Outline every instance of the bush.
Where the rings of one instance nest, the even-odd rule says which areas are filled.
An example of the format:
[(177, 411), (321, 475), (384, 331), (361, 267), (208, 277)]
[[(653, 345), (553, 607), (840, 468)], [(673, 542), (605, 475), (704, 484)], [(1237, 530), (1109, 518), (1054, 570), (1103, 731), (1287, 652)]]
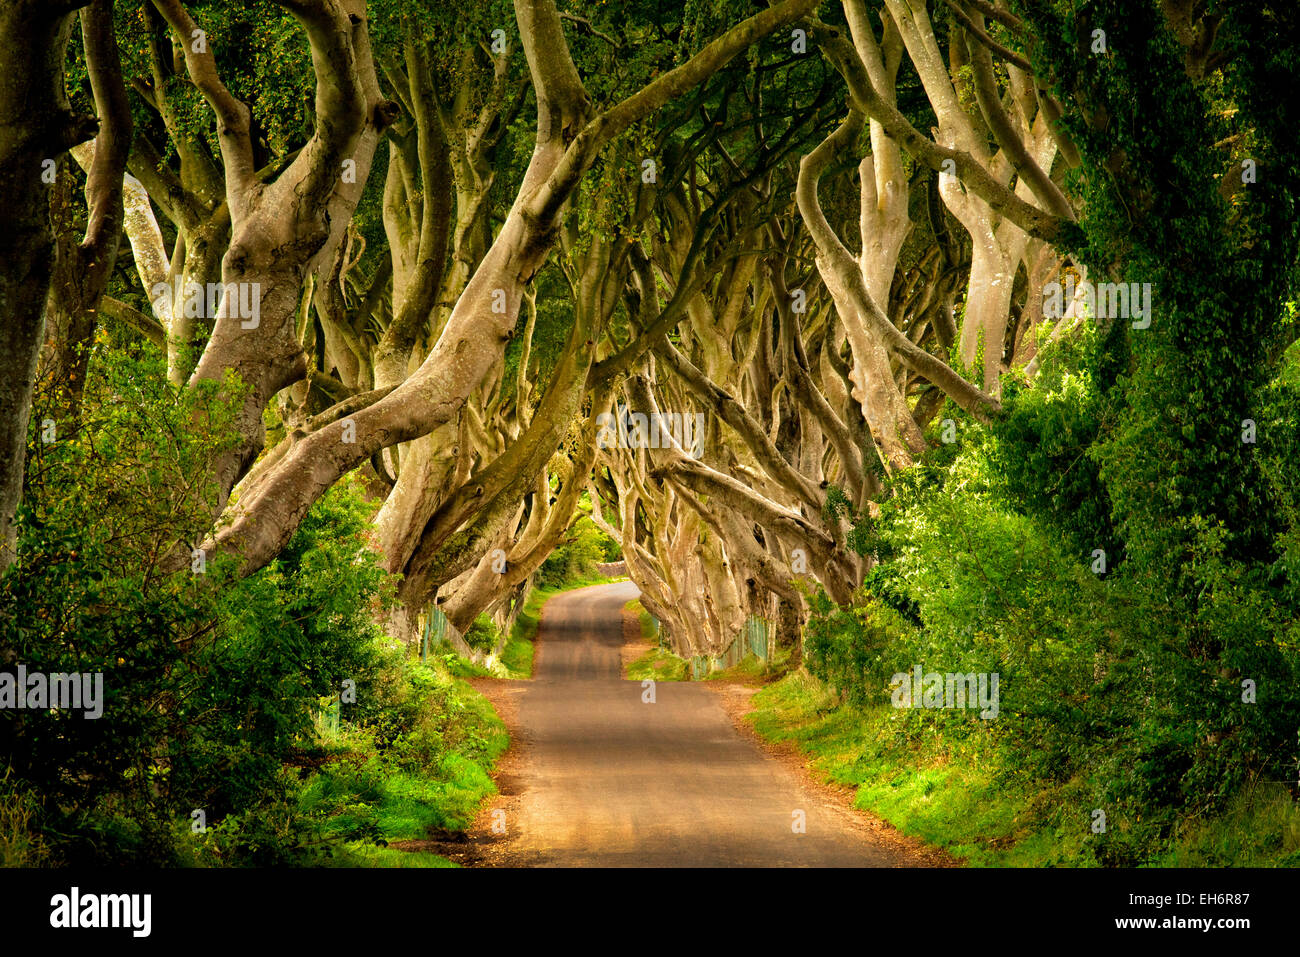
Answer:
[(276, 811), (295, 805), (293, 784), (284, 780), (285, 761), (314, 738), (314, 719), (322, 696), (336, 697), (348, 681), (358, 703), (341, 705), (345, 719), (374, 721), (383, 637), (371, 617), (391, 596), (391, 587), (364, 541), (370, 509), (356, 484), (345, 480), (315, 504), (281, 555), (257, 574), (240, 579), (228, 558), (208, 557), (202, 573), (164, 573), (159, 566), (175, 549), (203, 539), (209, 528), (212, 494), (191, 479), (208, 473), (207, 462), (229, 444), (230, 407), (209, 390), (179, 397), (172, 392), (157, 360), (108, 353), (87, 384), (84, 431), (47, 446), (34, 438), (18, 529), (18, 560), (0, 582), (0, 659), (18, 661), (34, 671), (103, 673), (103, 716), (94, 721), (69, 713), (6, 710), (0, 717), (0, 773), (15, 790), (43, 795), (42, 805), (27, 808), (35, 827), (51, 837), (50, 851), (65, 862), (172, 864), (185, 860), (173, 824), (200, 808), (211, 826), (230, 821), (220, 833), (249, 832), (257, 820), (281, 822), (221, 852), (248, 860), (272, 860), (268, 835), (280, 834), (288, 854), (300, 843)]
[[(1257, 415), (1270, 436), (1259, 447), (1259, 466), (1274, 499), (1270, 514), (1287, 516), (1269, 563), (1235, 558), (1223, 524), (1187, 514), (1177, 536), (1189, 544), (1180, 572), (1193, 600), (1131, 559), (1115, 565), (1124, 550), (1089, 450), (1098, 412), (1087, 378), (1049, 370), (1040, 390), (1009, 397), (1007, 418), (992, 431), (967, 430), (963, 446), (939, 448), (932, 460), (891, 479), (878, 521), (858, 520), (849, 542), (876, 559), (855, 608), (839, 608), (817, 595), (805, 633), (806, 667), (852, 707), (886, 706), (889, 677), (921, 665), (926, 672), (999, 673), (999, 719), (981, 723), (970, 710), (899, 709), (890, 720), (903, 740), (935, 735), (950, 743), (977, 733), (996, 743), (999, 773), (1028, 787), (1069, 786), (1087, 808), (1105, 808), (1113, 826), (1088, 845), (1099, 864), (1134, 865), (1155, 859), (1189, 817), (1219, 815), (1252, 780), (1294, 781), (1300, 714), (1300, 614), (1294, 463), (1300, 432), (1281, 423), (1300, 421), (1300, 400), (1284, 369)], [(1093, 548), (1106, 551), (1106, 573), (1094, 572)]]
[(480, 612), (464, 635), (465, 642), (472, 648), (484, 652), (490, 652), (496, 645), (500, 638), (500, 632), (491, 618), (486, 612)]
[(588, 516), (582, 516), (572, 526), (569, 538), (554, 549), (538, 570), (536, 581), (539, 588), (558, 588), (577, 583), (592, 581), (598, 578), (596, 564), (611, 560), (608, 556), (612, 554), (622, 555), (617, 549), (617, 543), (597, 527)]

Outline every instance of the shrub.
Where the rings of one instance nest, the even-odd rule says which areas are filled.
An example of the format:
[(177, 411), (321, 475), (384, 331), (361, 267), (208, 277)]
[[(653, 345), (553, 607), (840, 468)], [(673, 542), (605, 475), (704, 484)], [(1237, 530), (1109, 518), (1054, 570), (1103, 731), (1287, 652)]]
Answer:
[(69, 713), (6, 710), (0, 717), (0, 774), (16, 792), (42, 794), (42, 805), (24, 804), (30, 825), (53, 837), (49, 850), (64, 862), (180, 863), (184, 856), (172, 823), (202, 808), (209, 824), (251, 835), (245, 851), (236, 840), (222, 854), (270, 861), (269, 835), (281, 834), (288, 849), (301, 843), (287, 830), (253, 830), (259, 815), (270, 821), (296, 801), (284, 774), (286, 759), (311, 740), (320, 697), (337, 697), (345, 680), (354, 683), (357, 704), (342, 704), (345, 719), (373, 720), (383, 637), (371, 614), (389, 600), (391, 588), (364, 541), (370, 509), (353, 481), (340, 483), (315, 504), (280, 556), (256, 574), (240, 579), (228, 558), (207, 557), (203, 574), (163, 572), (163, 561), (209, 532), (212, 492), (193, 481), (228, 443), (231, 406), (210, 389), (174, 394), (157, 360), (108, 352), (88, 380), (83, 431), (48, 445), (33, 438), (18, 532), (18, 560), (0, 582), (0, 659), (20, 662), (33, 671), (103, 673), (103, 716), (94, 721)]
[(554, 588), (595, 579), (597, 575), (596, 564), (610, 560), (611, 544), (617, 549), (617, 544), (596, 526), (588, 516), (582, 516), (572, 526), (569, 538), (554, 549), (538, 570), (536, 581), (539, 587)]

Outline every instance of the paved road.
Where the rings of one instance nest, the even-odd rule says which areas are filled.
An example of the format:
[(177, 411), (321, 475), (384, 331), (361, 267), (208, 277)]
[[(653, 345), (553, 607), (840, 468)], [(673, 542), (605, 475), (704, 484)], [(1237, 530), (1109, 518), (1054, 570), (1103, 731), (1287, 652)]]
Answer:
[[(796, 774), (736, 730), (711, 689), (698, 683), (658, 682), (655, 703), (643, 703), (642, 683), (621, 680), (622, 606), (639, 594), (633, 584), (621, 582), (564, 593), (548, 601), (538, 639), (535, 675), (519, 702), (518, 719), (527, 741), (518, 772), (519, 801), (508, 844), (510, 861), (519, 865), (604, 866), (895, 866), (906, 863), (897, 850), (875, 844), (846, 811), (803, 789)], [(794, 811), (806, 814), (806, 833), (793, 832)]]

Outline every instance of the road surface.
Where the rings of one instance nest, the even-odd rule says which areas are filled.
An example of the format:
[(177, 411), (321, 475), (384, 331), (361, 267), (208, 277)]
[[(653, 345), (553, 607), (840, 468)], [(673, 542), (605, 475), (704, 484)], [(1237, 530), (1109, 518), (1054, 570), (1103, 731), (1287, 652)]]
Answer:
[[(518, 700), (518, 722), (525, 742), (514, 781), (517, 796), (505, 843), (508, 863), (524, 866), (897, 866), (913, 863), (897, 849), (880, 842), (852, 820), (853, 813), (803, 787), (796, 774), (735, 729), (713, 689), (696, 682), (658, 682), (653, 703), (644, 703), (642, 682), (621, 680), (622, 606), (639, 594), (633, 583), (617, 583), (561, 593), (548, 601), (538, 636), (534, 678)], [(807, 830), (795, 832), (801, 816)]]

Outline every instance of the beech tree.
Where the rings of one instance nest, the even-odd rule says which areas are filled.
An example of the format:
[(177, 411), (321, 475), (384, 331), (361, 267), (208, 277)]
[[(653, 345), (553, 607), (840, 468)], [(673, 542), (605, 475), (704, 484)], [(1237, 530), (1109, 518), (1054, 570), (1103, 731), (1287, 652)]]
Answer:
[[(780, 622), (781, 640), (797, 643), (812, 589), (851, 606), (881, 557), (864, 543), (906, 473), (969, 435), (1004, 429), (1007, 390), (1032, 389), (1046, 349), (1066, 348), (1098, 323), (1115, 349), (1118, 333), (1079, 287), (1122, 275), (1125, 259), (1098, 257), (1086, 232), (1107, 201), (1095, 178), (1118, 175), (1128, 154), (1103, 140), (1115, 109), (1091, 85), (1107, 40), (1063, 41), (1069, 19), (1054, 6), (966, 0), (782, 1), (742, 19), (719, 7), (618, 16), (532, 0), (454, 12), (348, 0), (281, 0), (254, 14), (155, 0), (128, 10), (99, 0), (82, 11), (75, 96), (100, 118), (75, 117), (60, 79), (73, 7), (9, 15), (35, 65), (12, 96), (43, 97), (59, 129), (12, 126), (10, 176), (36, 176), (53, 160), (50, 195), (21, 192), (11, 263), (13, 417), (5, 502), (17, 503), (35, 351), (45, 341), (44, 375), (66, 398), (50, 407), (57, 430), (74, 430), (97, 329), (104, 323), (165, 350), (168, 383), (183, 396), (211, 389), (238, 409), (236, 433), (186, 493), (205, 501), (211, 524), (196, 540), (174, 540), (163, 566), (182, 575), (195, 554), (232, 557), (246, 576), (276, 559), (314, 502), (354, 471), (374, 505), (372, 549), (397, 582), (397, 604), (380, 615), (390, 634), (409, 640), (434, 604), (462, 631), (485, 610), (504, 623), (543, 563), (585, 514), (622, 546), (630, 574), (682, 653), (720, 655), (751, 616)], [(1169, 4), (1148, 28), (1173, 34), (1193, 86), (1232, 62), (1205, 16)], [(264, 29), (283, 53), (246, 69), (250, 29)], [(1123, 182), (1120, 201), (1138, 211), (1153, 189)], [(1225, 174), (1220, 200), (1240, 204), (1242, 192)], [(1068, 280), (1074, 298), (1057, 302), (1047, 290)], [(311, 103), (278, 92), (295, 84)]]

